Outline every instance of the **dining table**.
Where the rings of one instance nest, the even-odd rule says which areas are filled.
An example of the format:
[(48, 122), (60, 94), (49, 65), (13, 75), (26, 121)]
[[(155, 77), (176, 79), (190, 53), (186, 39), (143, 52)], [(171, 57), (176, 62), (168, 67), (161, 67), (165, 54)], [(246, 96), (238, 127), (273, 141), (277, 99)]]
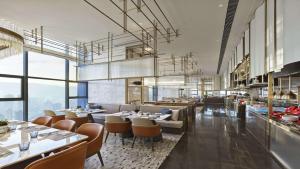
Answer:
[[(35, 158), (54, 151), (74, 144), (88, 139), (88, 136), (83, 135), (72, 132), (56, 129), (23, 121), (8, 121), (8, 132), (0, 134), (0, 169), (8, 167), (30, 159)], [(28, 150), (20, 150), (19, 146), (25, 143), (29, 144)], [(38, 133), (36, 138), (31, 138), (31, 132), (36, 132)]]
[(142, 118), (152, 120), (154, 121), (165, 120), (171, 117), (171, 114), (154, 113), (142, 112), (137, 113), (133, 111), (125, 111), (116, 113), (106, 115), (108, 116), (111, 115), (115, 116), (119, 116), (125, 119), (129, 119), (130, 120), (134, 118)]

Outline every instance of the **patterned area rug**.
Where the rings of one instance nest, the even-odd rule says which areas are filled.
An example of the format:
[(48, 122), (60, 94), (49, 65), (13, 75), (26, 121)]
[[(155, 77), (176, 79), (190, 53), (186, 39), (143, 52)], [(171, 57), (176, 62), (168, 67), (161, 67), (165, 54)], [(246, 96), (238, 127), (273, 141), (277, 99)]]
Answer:
[(125, 145), (123, 146), (119, 136), (114, 136), (112, 133), (108, 138), (107, 143), (104, 143), (101, 152), (102, 157), (104, 162), (104, 166), (102, 167), (97, 155), (95, 155), (86, 160), (85, 169), (157, 169), (162, 163), (172, 150), (178, 142), (182, 136), (182, 134), (179, 135), (163, 133), (163, 142), (154, 142), (154, 152), (151, 148), (151, 143), (148, 143), (141, 140), (137, 139), (135, 143), (134, 148), (131, 149), (132, 139), (125, 139)]

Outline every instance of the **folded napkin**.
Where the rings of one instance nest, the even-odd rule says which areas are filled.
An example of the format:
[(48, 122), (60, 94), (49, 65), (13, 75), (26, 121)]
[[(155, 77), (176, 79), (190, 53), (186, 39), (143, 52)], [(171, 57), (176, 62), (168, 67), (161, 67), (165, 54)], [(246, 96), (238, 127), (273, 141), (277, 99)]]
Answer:
[(24, 131), (26, 132), (39, 131), (48, 129), (50, 127), (42, 126), (29, 126), (25, 127), (22, 127), (18, 129)]
[(50, 139), (56, 141), (61, 140), (75, 135), (77, 134), (72, 132), (66, 131), (56, 131), (52, 132), (39, 134), (40, 137), (45, 137), (43, 138)]
[(0, 147), (0, 158), (8, 156), (12, 154), (14, 153), (6, 148), (2, 147)]

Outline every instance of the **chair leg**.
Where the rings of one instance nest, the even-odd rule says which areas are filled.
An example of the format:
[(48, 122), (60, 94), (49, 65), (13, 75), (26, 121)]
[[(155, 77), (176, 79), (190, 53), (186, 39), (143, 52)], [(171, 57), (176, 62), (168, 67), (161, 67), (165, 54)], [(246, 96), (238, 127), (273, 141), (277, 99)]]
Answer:
[(98, 151), (97, 154), (101, 163), (102, 166), (104, 166), (104, 164), (100, 151)]
[(106, 143), (109, 133), (108, 131), (105, 138), (105, 143)]
[(136, 137), (134, 136), (132, 145), (132, 149), (134, 146), (134, 142), (135, 144)]
[(154, 138), (152, 136), (151, 141), (152, 151), (154, 151)]
[(122, 136), (121, 135), (122, 139), (121, 137), (122, 141), (122, 145), (124, 145), (124, 137)]

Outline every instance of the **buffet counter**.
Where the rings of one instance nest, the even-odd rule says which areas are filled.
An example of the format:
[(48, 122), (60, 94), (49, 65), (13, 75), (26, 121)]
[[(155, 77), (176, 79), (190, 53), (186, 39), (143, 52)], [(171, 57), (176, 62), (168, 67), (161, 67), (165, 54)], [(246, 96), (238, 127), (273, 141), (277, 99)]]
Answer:
[(299, 155), (300, 149), (300, 131), (297, 124), (290, 123), (286, 123), (282, 121), (277, 121), (267, 118), (265, 111), (261, 112), (257, 111), (250, 106), (247, 106), (247, 112), (246, 127), (249, 132), (257, 139), (259, 143), (263, 145), (285, 168), (292, 169), (298, 169), (300, 165)]

